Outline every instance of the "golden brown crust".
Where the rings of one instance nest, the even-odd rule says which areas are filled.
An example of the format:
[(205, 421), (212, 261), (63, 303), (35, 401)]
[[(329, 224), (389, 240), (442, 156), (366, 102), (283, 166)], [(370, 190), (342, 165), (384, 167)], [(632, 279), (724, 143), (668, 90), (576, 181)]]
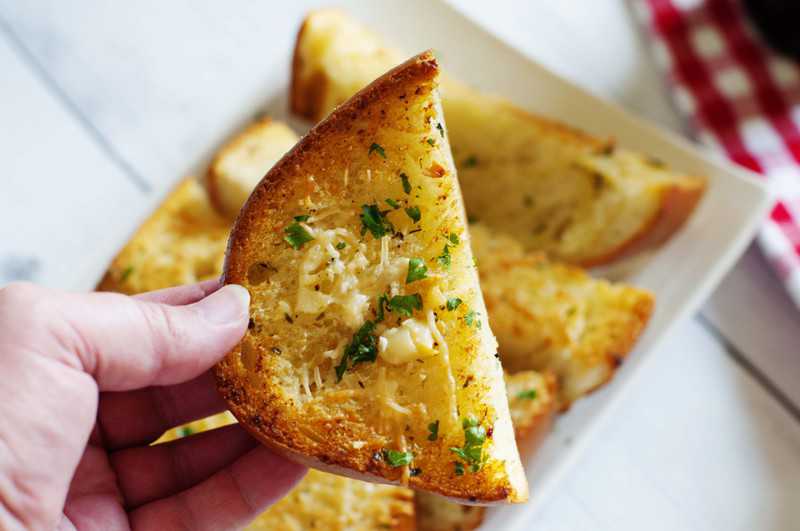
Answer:
[[(263, 233), (272, 231), (279, 242), (284, 221), (273, 221), (285, 214), (285, 205), (312, 194), (315, 186), (324, 181), (297, 177), (297, 168), (303, 168), (303, 174), (318, 177), (347, 166), (347, 152), (355, 144), (370, 147), (369, 129), (381, 123), (392, 104), (404, 109), (407, 95), (421, 98), (435, 89), (438, 66), (431, 52), (426, 52), (389, 71), (337, 109), (310, 132), (269, 171), (256, 188), (239, 214), (231, 234), (224, 269), (224, 283), (246, 283), (248, 268), (263, 244)], [(231, 355), (215, 368), (219, 390), (242, 425), (262, 442), (283, 455), (309, 466), (354, 478), (396, 484), (401, 482), (402, 471), (375, 457), (375, 448), (353, 449), (350, 442), (371, 439), (366, 427), (342, 418), (322, 419), (312, 430), (326, 434), (325, 440), (317, 440), (297, 418), (294, 408), (279, 391), (268, 386), (259, 387), (257, 400), (253, 398), (249, 384), (239, 372)], [(495, 467), (464, 475), (454, 481), (452, 461), (442, 440), (427, 445), (439, 447), (430, 455), (415, 456), (415, 463), (425, 471), (425, 478), (410, 476), (407, 483), (412, 487), (437, 488), (440, 494), (458, 501), (486, 504), (525, 500), (526, 494), (521, 486), (494, 479)], [(337, 198), (344, 186), (341, 182), (324, 182), (327, 192)], [(437, 461), (435, 455), (448, 455), (448, 462)], [(272, 370), (265, 366), (263, 374)], [(336, 153), (330, 156), (320, 153)]]
[(641, 252), (658, 247), (671, 238), (684, 224), (689, 218), (704, 195), (706, 188), (706, 180), (698, 176), (691, 185), (684, 183), (670, 185), (661, 191), (660, 206), (649, 221), (641, 226), (638, 232), (615, 249), (603, 255), (584, 260), (579, 264), (585, 267), (593, 267), (608, 264), (621, 259), (635, 255)]

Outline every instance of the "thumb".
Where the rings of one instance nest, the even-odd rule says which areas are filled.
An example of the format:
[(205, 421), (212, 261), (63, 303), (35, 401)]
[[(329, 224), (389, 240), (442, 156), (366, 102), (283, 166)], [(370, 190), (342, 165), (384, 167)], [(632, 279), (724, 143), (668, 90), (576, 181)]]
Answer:
[(63, 294), (52, 307), (65, 326), (54, 326), (54, 332), (61, 345), (71, 345), (84, 371), (92, 375), (102, 391), (123, 391), (151, 385), (167, 385), (186, 381), (200, 375), (230, 351), (244, 334), (248, 321), (249, 292), (239, 285), (228, 285), (196, 302), (184, 305), (171, 305), (108, 293), (78, 294)]

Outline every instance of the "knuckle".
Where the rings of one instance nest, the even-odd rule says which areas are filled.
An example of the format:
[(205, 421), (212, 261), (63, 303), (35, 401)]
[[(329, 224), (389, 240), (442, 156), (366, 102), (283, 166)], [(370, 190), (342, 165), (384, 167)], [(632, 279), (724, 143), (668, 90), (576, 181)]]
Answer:
[(164, 358), (168, 359), (189, 340), (189, 335), (179, 315), (182, 309), (160, 304), (147, 304), (146, 320), (150, 334), (154, 341), (154, 350)]

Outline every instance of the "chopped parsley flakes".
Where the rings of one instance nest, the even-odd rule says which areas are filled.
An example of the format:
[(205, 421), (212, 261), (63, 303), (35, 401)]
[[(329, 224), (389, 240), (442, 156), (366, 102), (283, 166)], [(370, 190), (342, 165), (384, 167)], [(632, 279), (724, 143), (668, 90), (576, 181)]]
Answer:
[(516, 399), (521, 399), (534, 400), (537, 396), (537, 392), (535, 388), (532, 388), (527, 390), (522, 391), (516, 394)]
[(386, 218), (386, 213), (379, 210), (377, 204), (365, 205), (361, 206), (362, 210), (361, 216), (362, 226), (361, 234), (363, 235), (368, 231), (376, 238), (380, 238), (385, 235), (393, 233), (394, 229), (391, 223)]
[(339, 364), (335, 368), (338, 383), (342, 378), (347, 369), (352, 367), (361, 362), (375, 362), (378, 353), (377, 344), (377, 339), (374, 333), (375, 323), (371, 321), (366, 321), (354, 335), (350, 343), (345, 349)]
[(476, 328), (481, 328), (481, 321), (477, 318), (480, 313), (473, 311), (475, 310), (471, 310), (465, 315), (464, 320), (467, 326), (471, 326), (475, 323)]
[(396, 209), (400, 208), (400, 204), (395, 200), (391, 198), (389, 198), (385, 199), (385, 201), (388, 205), (395, 209)]
[(389, 306), (389, 296), (385, 293), (378, 298), (377, 305), (376, 318), (376, 322), (382, 322), (384, 319), (384, 308)]
[(441, 255), (437, 257), (437, 260), (442, 267), (446, 269), (450, 269), (451, 263), (450, 246), (446, 244), (443, 249), (443, 251)]
[(406, 284), (409, 284), (415, 281), (420, 280), (426, 278), (427, 274), (427, 268), (422, 259), (418, 258), (409, 258), (408, 270), (406, 280)]
[(445, 132), (444, 134), (444, 129), (441, 123), (437, 122), (436, 127), (439, 131), (442, 138), (444, 138)]
[(459, 244), (460, 240), (457, 234), (452, 233), (449, 234), (447, 239), (449, 243), (445, 243), (442, 254), (436, 258), (437, 260), (442, 267), (446, 269), (449, 269), (451, 265), (451, 261), (450, 246), (454, 246)]
[(306, 243), (314, 239), (308, 231), (296, 221), (295, 222), (287, 226), (284, 230), (285, 235), (284, 240), (296, 250), (299, 250)]
[(397, 295), (390, 298), (385, 293), (378, 298), (376, 317), (376, 322), (380, 322), (384, 320), (385, 315), (385, 311), (395, 312), (402, 316), (409, 317), (413, 316), (413, 310), (422, 310), (422, 298), (420, 294), (402, 295)]
[(376, 143), (372, 143), (367, 154), (370, 155), (374, 152), (377, 152), (382, 158), (386, 159), (386, 155), (383, 147), (380, 145)]
[(417, 293), (418, 294), (406, 295), (401, 295), (393, 296), (388, 302), (388, 307), (390, 311), (394, 311), (401, 315), (408, 317), (412, 316), (414, 310), (422, 310), (422, 299), (421, 295)]
[(439, 423), (438, 418), (435, 422), (429, 423), (428, 427), (429, 433), (427, 440), (432, 441), (436, 441), (438, 437)]
[(310, 215), (299, 215), (294, 217), (294, 220), (298, 222), (307, 222), (310, 217)]
[(463, 301), (459, 298), (455, 297), (451, 298), (449, 298), (446, 303), (447, 310), (452, 311), (456, 309), (461, 305)]
[(194, 431), (191, 427), (187, 426), (182, 426), (178, 428), (177, 429), (177, 436), (183, 438), (181, 437), (186, 437), (191, 435), (195, 432)]
[(346, 243), (343, 241), (341, 241), (337, 243), (335, 247), (337, 250), (341, 250), (345, 248), (346, 247)]
[(426, 141), (431, 147), (435, 146), (435, 141), (434, 139), (429, 137), (429, 138), (426, 139)]
[(410, 194), (411, 190), (411, 185), (408, 176), (404, 173), (400, 173), (400, 177), (402, 182), (403, 189), (406, 194)]
[(415, 206), (405, 208), (405, 212), (414, 223), (419, 222), (421, 218), (421, 213), (419, 207)]
[[(470, 471), (474, 473), (479, 471), (485, 463), (488, 456), (483, 451), (483, 446), (487, 438), (486, 430), (476, 419), (470, 418), (465, 418), (462, 422), (465, 440), (463, 447), (459, 448), (451, 447), (450, 451), (458, 456), (464, 463), (469, 466)], [(456, 475), (463, 475), (464, 471), (463, 464), (456, 462)], [(462, 465), (459, 472), (459, 464)]]
[(413, 459), (413, 455), (412, 452), (408, 452), (399, 451), (388, 449), (383, 449), (383, 456), (385, 460), (390, 466), (395, 467), (405, 466), (411, 463)]

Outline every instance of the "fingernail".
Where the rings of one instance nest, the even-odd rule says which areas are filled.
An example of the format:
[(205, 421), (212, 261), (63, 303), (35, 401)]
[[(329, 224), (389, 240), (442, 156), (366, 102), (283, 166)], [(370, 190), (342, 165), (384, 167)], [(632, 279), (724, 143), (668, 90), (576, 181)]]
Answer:
[(195, 304), (196, 307), (202, 317), (211, 323), (219, 325), (227, 324), (241, 320), (248, 315), (250, 298), (249, 293), (245, 288), (239, 285), (232, 284), (227, 285)]

